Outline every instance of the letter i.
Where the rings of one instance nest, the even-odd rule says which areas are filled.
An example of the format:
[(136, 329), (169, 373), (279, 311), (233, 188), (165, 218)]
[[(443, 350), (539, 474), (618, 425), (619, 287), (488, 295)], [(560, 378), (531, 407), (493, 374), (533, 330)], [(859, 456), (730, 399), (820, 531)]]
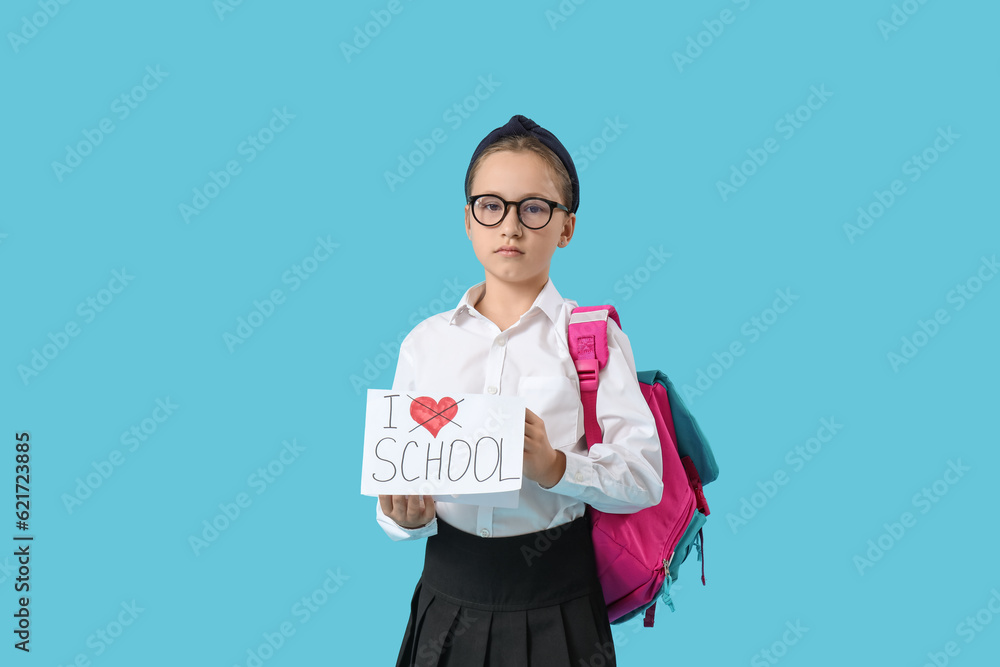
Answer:
[(389, 416), (388, 425), (383, 428), (390, 429), (394, 429), (397, 427), (392, 426), (391, 422), (392, 414), (392, 398), (400, 396), (397, 394), (393, 395), (384, 395), (383, 398), (389, 399)]

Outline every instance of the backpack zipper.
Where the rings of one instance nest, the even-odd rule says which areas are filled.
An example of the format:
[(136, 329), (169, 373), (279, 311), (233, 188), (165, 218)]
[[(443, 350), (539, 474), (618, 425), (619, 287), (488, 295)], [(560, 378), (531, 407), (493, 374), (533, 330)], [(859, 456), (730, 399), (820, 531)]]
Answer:
[(672, 552), (669, 558), (663, 558), (663, 567), (666, 578), (670, 576), (669, 565), (672, 560), (674, 556), (675, 552)]
[[(669, 566), (676, 552), (674, 550), (669, 557), (662, 559), (665, 576), (661, 591), (659, 593), (658, 598), (664, 602), (669, 607), (672, 612), (676, 610), (669, 592), (673, 584), (669, 569)], [(648, 627), (652, 627), (652, 619), (648, 619), (649, 623)]]

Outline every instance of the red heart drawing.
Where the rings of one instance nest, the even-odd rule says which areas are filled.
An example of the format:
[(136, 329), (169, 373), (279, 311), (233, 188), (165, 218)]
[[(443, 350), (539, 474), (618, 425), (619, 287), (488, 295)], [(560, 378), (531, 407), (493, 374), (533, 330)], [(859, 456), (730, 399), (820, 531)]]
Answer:
[(444, 425), (454, 418), (458, 410), (457, 402), (453, 398), (445, 397), (438, 401), (424, 395), (415, 399), (411, 402), (410, 409), (411, 416), (418, 424), (423, 426), (435, 437)]

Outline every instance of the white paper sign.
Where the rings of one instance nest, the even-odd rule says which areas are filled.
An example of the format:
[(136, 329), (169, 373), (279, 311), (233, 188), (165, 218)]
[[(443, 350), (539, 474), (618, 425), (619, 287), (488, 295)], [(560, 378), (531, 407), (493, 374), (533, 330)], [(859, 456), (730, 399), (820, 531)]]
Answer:
[[(437, 495), (442, 494), (495, 494), (521, 489), (525, 408), (524, 398), (478, 394), (445, 394), (429, 392), (368, 389), (361, 488), (362, 495), (397, 494)], [(510, 503), (508, 492), (504, 505)]]

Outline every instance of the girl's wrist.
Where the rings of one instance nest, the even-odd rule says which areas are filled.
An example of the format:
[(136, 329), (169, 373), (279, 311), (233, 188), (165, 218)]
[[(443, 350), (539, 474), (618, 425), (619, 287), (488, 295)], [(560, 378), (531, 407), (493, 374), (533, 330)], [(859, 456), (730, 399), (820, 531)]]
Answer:
[(564, 452), (553, 448), (554, 456), (553, 463), (549, 468), (545, 477), (544, 481), (540, 482), (540, 486), (547, 489), (556, 485), (561, 479), (565, 472), (566, 466), (566, 458)]

